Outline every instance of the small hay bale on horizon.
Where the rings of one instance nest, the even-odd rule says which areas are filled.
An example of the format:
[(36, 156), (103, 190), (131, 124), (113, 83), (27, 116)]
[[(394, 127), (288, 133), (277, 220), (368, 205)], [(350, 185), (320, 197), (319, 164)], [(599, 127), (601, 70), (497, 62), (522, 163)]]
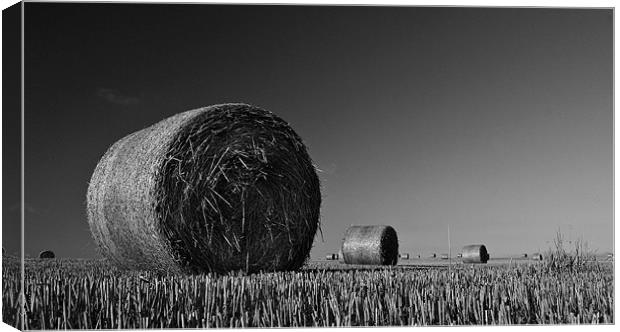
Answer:
[(441, 260), (442, 259), (446, 260), (449, 259), (449, 255), (447, 254), (442, 254), (441, 256)]
[(485, 245), (481, 244), (474, 244), (472, 245), (468, 245), (463, 248), (462, 253), (463, 263), (487, 263), (490, 257), (487, 250)]
[(46, 251), (41, 251), (39, 254), (39, 258), (42, 259), (53, 259), (55, 258), (55, 254), (53, 251), (49, 250), (44, 250)]
[(87, 197), (87, 213), (91, 232), (103, 256), (120, 268), (151, 270), (178, 273), (226, 272), (236, 270), (248, 272), (297, 270), (308, 258), (319, 223), (321, 197), (319, 180), (315, 168), (301, 139), (286, 121), (270, 112), (247, 104), (221, 104), (192, 110), (174, 115), (151, 126), (128, 135), (114, 143), (99, 161), (90, 181)]
[(404, 254), (399, 254), (399, 259), (407, 260), (410, 259), (410, 254), (408, 253), (402, 253)]
[(536, 253), (532, 254), (532, 260), (538, 260), (542, 261), (543, 259), (543, 255), (539, 253)]
[(346, 264), (383, 265), (396, 265), (398, 260), (398, 240), (396, 230), (390, 226), (382, 225), (374, 225), (372, 226), (351, 226), (346, 231), (342, 246), (343, 259)]
[(327, 254), (326, 256), (326, 260), (338, 260), (338, 254), (333, 254), (333, 253), (331, 254)]

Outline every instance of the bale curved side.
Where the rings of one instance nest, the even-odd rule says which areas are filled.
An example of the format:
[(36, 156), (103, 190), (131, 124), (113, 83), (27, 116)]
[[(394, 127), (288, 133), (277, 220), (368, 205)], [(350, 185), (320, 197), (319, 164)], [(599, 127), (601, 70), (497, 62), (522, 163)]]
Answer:
[(463, 247), (462, 254), (462, 259), (464, 263), (485, 263), (489, 260), (489, 255), (485, 246), (481, 244), (476, 244), (474, 245), (468, 245)]
[(181, 113), (121, 139), (107, 151), (94, 172), (88, 191), (88, 215), (92, 233), (104, 256), (123, 267), (130, 268), (196, 272), (243, 270), (249, 272), (298, 269), (307, 258), (319, 223), (320, 185), (314, 167), (302, 141), (287, 123), (272, 113), (246, 104), (222, 104)]
[(396, 265), (398, 260), (398, 240), (396, 231), (390, 226), (352, 226), (346, 231), (342, 246), (342, 257), (345, 263), (350, 264), (387, 265)]

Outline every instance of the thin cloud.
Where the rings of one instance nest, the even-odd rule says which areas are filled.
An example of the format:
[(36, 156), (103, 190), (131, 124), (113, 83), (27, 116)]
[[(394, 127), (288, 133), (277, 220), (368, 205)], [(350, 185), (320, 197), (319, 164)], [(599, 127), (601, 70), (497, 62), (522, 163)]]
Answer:
[[(24, 205), (24, 209), (25, 213), (39, 215), (44, 215), (44, 211), (40, 211), (42, 210), (38, 208), (36, 208), (30, 204), (26, 203)], [(12, 212), (15, 211), (20, 211), (21, 209), (21, 203), (16, 203), (7, 208), (7, 210)]]
[(114, 89), (104, 88), (99, 88), (97, 91), (97, 96), (101, 98), (110, 103), (120, 105), (133, 105), (138, 104), (141, 100), (137, 97), (125, 95)]

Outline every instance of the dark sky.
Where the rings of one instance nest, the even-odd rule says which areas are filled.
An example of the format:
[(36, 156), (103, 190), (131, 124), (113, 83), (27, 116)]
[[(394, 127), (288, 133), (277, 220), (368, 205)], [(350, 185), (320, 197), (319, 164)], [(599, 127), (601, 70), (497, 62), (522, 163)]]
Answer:
[[(35, 255), (42, 249), (53, 249), (59, 256), (95, 257), (95, 249), (85, 216), (85, 194), (92, 171), (105, 150), (119, 138), (181, 111), (224, 102), (246, 102), (271, 110), (287, 120), (304, 140), (320, 172), (323, 188), (322, 227), (324, 238), (316, 236), (313, 258), (337, 251), (344, 231), (351, 224), (390, 224), (399, 232), (401, 252), (420, 253), (447, 252), (447, 229), (450, 225), (453, 247), (484, 242), (493, 256), (548, 249), (558, 227), (571, 240), (580, 236), (599, 252), (613, 249), (612, 188), (612, 37), (612, 10), (272, 6), (55, 4), (25, 3), (25, 129), (26, 255)], [(17, 250), (18, 242), (8, 221), (19, 219), (19, 198), (4, 205), (4, 245), (10, 253)], [(5, 187), (16, 186), (19, 179), (4, 177)]]

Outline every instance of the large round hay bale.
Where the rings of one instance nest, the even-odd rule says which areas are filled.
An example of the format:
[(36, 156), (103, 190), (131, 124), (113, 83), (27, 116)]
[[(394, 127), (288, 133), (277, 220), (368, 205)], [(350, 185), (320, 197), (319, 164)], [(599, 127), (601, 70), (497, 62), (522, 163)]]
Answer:
[(308, 256), (319, 224), (320, 186), (316, 171), (301, 139), (286, 122), (272, 113), (247, 104), (223, 104), (193, 110), (178, 114), (122, 138), (109, 148), (96, 167), (88, 189), (87, 210), (91, 232), (103, 255), (119, 267), (177, 272), (222, 272), (242, 269), (247, 272), (293, 270), (302, 266)]
[(463, 247), (462, 254), (462, 259), (464, 263), (485, 263), (489, 260), (489, 255), (485, 246), (481, 244), (475, 244), (473, 245), (468, 245)]
[(392, 265), (396, 265), (398, 260), (398, 240), (396, 231), (390, 226), (352, 226), (346, 231), (342, 246), (342, 251), (344, 262), (348, 264)]
[(55, 258), (55, 255), (53, 251), (49, 250), (44, 250), (46, 251), (41, 251), (39, 254), (39, 258), (44, 259), (51, 259)]

